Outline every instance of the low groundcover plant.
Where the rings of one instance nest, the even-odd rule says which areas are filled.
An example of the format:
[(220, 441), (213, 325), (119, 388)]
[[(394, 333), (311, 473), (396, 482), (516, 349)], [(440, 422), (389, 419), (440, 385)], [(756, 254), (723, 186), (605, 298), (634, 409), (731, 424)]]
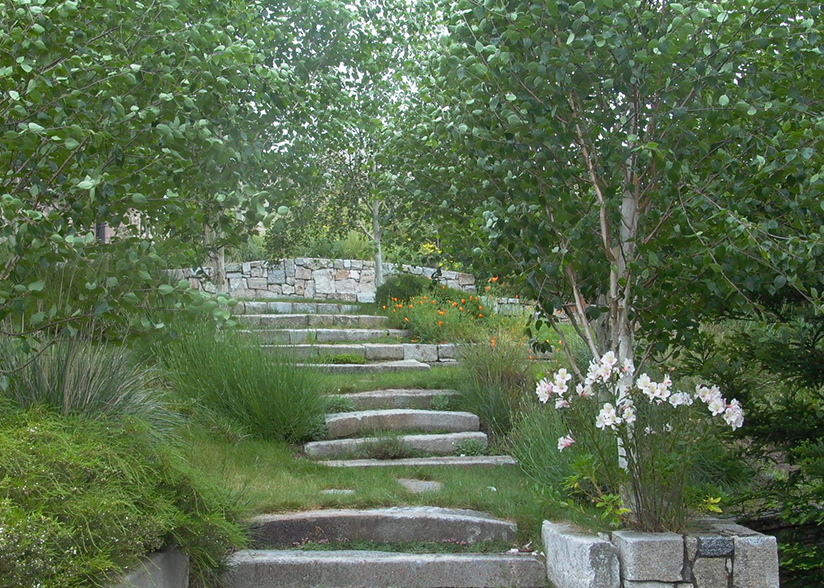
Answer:
[[(578, 452), (573, 467), (575, 474), (567, 480), (567, 488), (572, 494), (589, 498), (602, 510), (603, 518), (614, 524), (624, 523), (631, 528), (648, 531), (678, 531), (687, 524), (693, 511), (702, 505), (688, 492), (699, 452), (706, 451), (718, 428), (711, 417), (721, 417), (733, 430), (743, 426), (743, 409), (737, 400), (726, 401), (718, 387), (697, 385), (693, 394), (674, 390), (668, 375), (657, 383), (644, 373), (634, 380), (635, 368), (629, 359), (620, 364), (614, 352), (607, 352), (598, 360), (593, 360), (584, 379), (571, 388), (572, 375), (562, 368), (551, 379), (544, 378), (537, 383), (536, 392), (540, 401), (547, 404), (551, 399), (568, 427), (568, 433), (558, 439), (558, 450)], [(714, 498), (704, 500), (705, 508), (714, 509)]]

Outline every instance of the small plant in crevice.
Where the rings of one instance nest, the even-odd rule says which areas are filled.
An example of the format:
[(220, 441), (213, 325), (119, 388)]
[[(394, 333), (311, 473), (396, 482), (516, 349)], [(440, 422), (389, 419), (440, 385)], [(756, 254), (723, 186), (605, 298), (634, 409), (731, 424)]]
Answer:
[(318, 358), (318, 362), (338, 365), (347, 365), (366, 364), (367, 362), (366, 358), (360, 355), (353, 353), (340, 353), (329, 356), (321, 356)]
[(324, 410), (325, 413), (336, 413), (353, 412), (356, 410), (355, 405), (351, 398), (347, 398), (346, 396), (336, 395), (323, 396)]
[(483, 442), (477, 439), (464, 439), (456, 444), (455, 449), (455, 453), (459, 455), (472, 456), (482, 456), (488, 453), (487, 445)]
[(361, 446), (354, 453), (356, 459), (366, 459), (385, 460), (411, 458), (421, 456), (421, 452), (414, 449), (397, 437), (391, 436), (387, 436), (371, 441)]
[(431, 399), (429, 409), (436, 411), (448, 411), (452, 409), (454, 403), (450, 396), (444, 394), (440, 394), (435, 396)]

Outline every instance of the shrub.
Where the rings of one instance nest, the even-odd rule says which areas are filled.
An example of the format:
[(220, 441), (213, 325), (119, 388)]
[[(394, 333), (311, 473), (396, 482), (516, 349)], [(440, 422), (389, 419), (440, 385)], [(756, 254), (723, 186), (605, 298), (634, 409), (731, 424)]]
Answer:
[(225, 492), (194, 475), (180, 458), (160, 444), (151, 442), (139, 421), (129, 421), (120, 427), (85, 419), (59, 417), (42, 410), (8, 410), (0, 411), (0, 540), (0, 578), (5, 586), (20, 588), (75, 588), (79, 586), (105, 586), (120, 575), (125, 567), (136, 565), (145, 554), (172, 542), (189, 554), (196, 582), (207, 582), (231, 549), (242, 546), (244, 539), (233, 502)]
[(488, 341), (487, 333), (494, 329), (498, 322), (488, 314), (485, 303), (480, 297), (463, 292), (460, 298), (444, 300), (426, 295), (415, 297), (405, 301), (391, 301), (389, 306), (383, 305), (388, 312), (390, 327), (409, 329), (420, 341), (435, 343), (443, 342)]
[(206, 324), (186, 333), (174, 342), (154, 348), (161, 365), (167, 370), (174, 392), (184, 399), (195, 400), (195, 411), (204, 410), (216, 413), (236, 423), (249, 434), (259, 439), (299, 442), (311, 438), (318, 430), (324, 407), (315, 372), (299, 366), (286, 355), (263, 350), (258, 341), (234, 332), (216, 332)]
[(433, 282), (425, 277), (402, 273), (388, 276), (382, 285), (377, 288), (375, 298), (375, 303), (380, 306), (384, 305), (389, 306), (392, 301), (408, 301), (415, 297), (433, 293)]
[(167, 434), (181, 422), (181, 417), (170, 409), (166, 393), (162, 389), (158, 371), (138, 362), (132, 353), (126, 348), (73, 340), (59, 341), (26, 364), (26, 356), (16, 350), (16, 341), (6, 340), (0, 344), (0, 370), (9, 371), (22, 366), (14, 375), (5, 391), (0, 393), (19, 407), (45, 406), (65, 416), (74, 415), (91, 419), (120, 420), (127, 417), (139, 418), (150, 424), (155, 434)]
[(465, 375), (457, 387), (458, 395), (456, 403), (460, 409), (475, 413), (479, 416), (484, 427), (499, 439), (505, 437), (510, 431), (519, 413), (530, 399), (533, 377), (525, 346), (503, 337), (497, 337), (486, 343), (467, 346), (462, 352), (460, 366)]

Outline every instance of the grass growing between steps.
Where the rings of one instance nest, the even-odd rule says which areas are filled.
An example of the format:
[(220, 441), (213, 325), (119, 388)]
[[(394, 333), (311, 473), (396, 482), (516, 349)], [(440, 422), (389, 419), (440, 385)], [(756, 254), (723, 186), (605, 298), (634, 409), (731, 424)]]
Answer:
[[(402, 506), (435, 506), (479, 510), (495, 516), (515, 521), (519, 529), (518, 546), (528, 543), (539, 544), (541, 521), (559, 514), (551, 512), (534, 491), (532, 483), (517, 466), (460, 469), (443, 467), (352, 469), (328, 467), (295, 457), (293, 448), (283, 443), (248, 440), (232, 443), (222, 441), (199, 429), (191, 429), (190, 434), (189, 457), (197, 468), (222, 479), (227, 487), (242, 494), (249, 515), (321, 508), (360, 508)], [(437, 481), (444, 485), (440, 491), (414, 495), (397, 482), (400, 477)], [(355, 491), (353, 495), (321, 494), (326, 489), (349, 489)]]
[(433, 367), (429, 370), (417, 372), (397, 372), (362, 374), (323, 374), (319, 376), (319, 381), (324, 390), (331, 390), (339, 394), (344, 394), (381, 389), (454, 389), (461, 380), (462, 375), (457, 367)]

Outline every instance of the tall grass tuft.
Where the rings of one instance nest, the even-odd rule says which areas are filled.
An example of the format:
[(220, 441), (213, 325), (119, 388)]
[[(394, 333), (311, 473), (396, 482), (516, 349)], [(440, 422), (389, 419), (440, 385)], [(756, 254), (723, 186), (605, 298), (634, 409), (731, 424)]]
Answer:
[(137, 361), (127, 348), (96, 344), (88, 341), (68, 340), (55, 342), (40, 355), (32, 358), (16, 351), (13, 340), (0, 341), (0, 361), (3, 371), (14, 372), (6, 390), (0, 394), (21, 408), (44, 406), (65, 416), (81, 416), (87, 419), (117, 421), (129, 418), (138, 418), (147, 423), (154, 432), (165, 436), (181, 422), (180, 416), (171, 410), (157, 370)]
[(166, 369), (173, 388), (180, 398), (193, 404), (194, 416), (209, 420), (219, 417), (234, 422), (247, 434), (258, 439), (298, 442), (316, 437), (322, 433), (324, 404), (317, 375), (305, 367), (298, 367), (294, 361), (284, 355), (264, 351), (257, 341), (233, 332), (217, 332), (205, 325), (185, 333), (173, 342), (154, 348), (160, 364)]
[(473, 412), (479, 416), (483, 425), (498, 439), (505, 437), (511, 430), (520, 412), (532, 398), (531, 391), (534, 379), (526, 348), (523, 344), (514, 341), (502, 335), (492, 338), (488, 343), (466, 346), (461, 355), (461, 367), (465, 376), (457, 388), (459, 394), (457, 403), (461, 409)]

